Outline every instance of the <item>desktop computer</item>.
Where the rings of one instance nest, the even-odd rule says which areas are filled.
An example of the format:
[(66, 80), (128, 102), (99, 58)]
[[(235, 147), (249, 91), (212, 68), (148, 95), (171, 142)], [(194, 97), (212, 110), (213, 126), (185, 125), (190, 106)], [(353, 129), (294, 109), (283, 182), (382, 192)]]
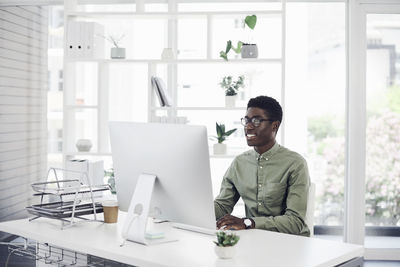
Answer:
[[(211, 179), (208, 147), (206, 127), (200, 126), (173, 124), (122, 122), (110, 122), (110, 137), (118, 203), (121, 211), (128, 211), (128, 219), (132, 220), (142, 214), (143, 207), (147, 205), (148, 194), (151, 194), (149, 211), (151, 216), (161, 220), (167, 220), (177, 224), (181, 228), (191, 229), (197, 231), (213, 232), (216, 228)], [(128, 228), (140, 227), (134, 223), (130, 224)], [(150, 181), (151, 177), (156, 177), (154, 181)], [(141, 187), (137, 189), (138, 181)], [(143, 183), (148, 183), (143, 188)]]

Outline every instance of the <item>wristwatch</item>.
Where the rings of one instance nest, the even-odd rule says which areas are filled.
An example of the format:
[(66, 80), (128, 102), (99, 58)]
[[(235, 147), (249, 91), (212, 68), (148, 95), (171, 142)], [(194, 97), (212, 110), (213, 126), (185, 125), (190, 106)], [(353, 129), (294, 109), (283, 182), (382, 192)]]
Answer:
[(246, 229), (250, 229), (252, 226), (252, 221), (248, 218), (244, 218), (244, 221), (243, 221), (246, 227)]

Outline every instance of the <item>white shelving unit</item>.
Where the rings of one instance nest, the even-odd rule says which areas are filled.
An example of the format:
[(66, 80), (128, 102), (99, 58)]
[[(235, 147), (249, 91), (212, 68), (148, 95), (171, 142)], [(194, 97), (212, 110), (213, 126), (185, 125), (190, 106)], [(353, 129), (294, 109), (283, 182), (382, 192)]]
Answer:
[[(184, 105), (178, 105), (178, 97), (179, 93), (178, 86), (178, 66), (186, 64), (195, 64), (199, 65), (216, 64), (222, 69), (227, 66), (242, 64), (280, 64), (281, 78), (280, 96), (284, 97), (284, 31), (285, 3), (282, 1), (280, 10), (264, 10), (201, 12), (178, 12), (178, 1), (168, 1), (168, 12), (144, 12), (143, 6), (137, 6), (137, 12), (81, 12), (76, 0), (67, 0), (65, 4), (65, 26), (72, 20), (95, 21), (119, 19), (127, 19), (133, 23), (138, 20), (153, 20), (166, 19), (166, 37), (165, 46), (177, 51), (178, 37), (178, 20), (189, 18), (200, 18), (205, 19), (207, 40), (206, 41), (206, 56), (202, 58), (165, 60), (150, 58), (144, 59), (129, 58), (125, 59), (80, 59), (64, 57), (64, 133), (63, 142), (64, 160), (77, 156), (110, 156), (108, 130), (109, 112), (110, 108), (108, 99), (112, 93), (107, 86), (110, 81), (110, 67), (114, 64), (121, 64), (125, 66), (137, 65), (147, 69), (147, 99), (143, 99), (147, 104), (147, 109), (143, 110), (147, 115), (147, 121), (153, 121), (159, 112), (171, 119), (177, 117), (182, 112), (221, 112), (228, 111), (244, 113), (246, 109), (244, 106), (232, 108), (226, 108), (222, 106)], [(218, 18), (240, 18), (253, 13), (258, 16), (277, 17), (281, 19), (281, 55), (277, 57), (249, 59), (230, 59), (226, 62), (212, 53), (212, 44), (213, 19)], [(76, 74), (78, 64), (93, 64), (97, 69), (97, 87), (93, 95), (95, 104), (88, 103), (76, 104)], [(86, 118), (82, 121), (95, 127), (94, 150), (87, 152), (76, 152), (75, 143), (78, 138), (76, 131), (78, 122), (77, 117), (83, 112), (92, 112), (91, 119)], [(173, 105), (169, 107), (160, 107), (156, 105), (157, 99), (152, 89), (150, 80), (152, 76), (157, 75), (161, 67), (165, 69), (167, 84), (171, 94)], [(235, 155), (209, 155), (213, 158), (220, 159), (233, 157)], [(280, 131), (283, 137), (283, 130)]]
[[(249, 13), (257, 15), (281, 15), (283, 11), (279, 10), (258, 11), (256, 10), (249, 10), (245, 11), (226, 11), (188, 12), (145, 12), (141, 11), (133, 12), (72, 12), (74, 11), (68, 13), (68, 16), (74, 17), (97, 18), (121, 18), (119, 17), (136, 18), (148, 19), (161, 18), (172, 19), (192, 17), (197, 16), (204, 17), (215, 16), (236, 17), (239, 15), (248, 15)], [(175, 4), (170, 0), (171, 5)]]
[(133, 64), (131, 63), (154, 64), (178, 64), (185, 63), (208, 64), (212, 63), (225, 64), (249, 63), (280, 63), (283, 61), (279, 58), (249, 58), (245, 59), (229, 59), (229, 61), (225, 61), (221, 59), (180, 59), (174, 60), (140, 59), (67, 59), (69, 63), (78, 62), (85, 62), (106, 63), (126, 63)]

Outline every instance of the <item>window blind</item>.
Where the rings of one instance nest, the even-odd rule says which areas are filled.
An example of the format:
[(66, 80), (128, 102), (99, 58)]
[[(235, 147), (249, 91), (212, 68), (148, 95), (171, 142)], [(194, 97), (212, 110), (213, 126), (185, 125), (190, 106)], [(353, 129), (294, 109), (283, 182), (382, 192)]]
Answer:
[(24, 208), (32, 203), (32, 191), (30, 185), (33, 182), (44, 179), (46, 173), (47, 163), (47, 65), (48, 14), (46, 7), (34, 6), (9, 6), (0, 8), (0, 221), (18, 219), (28, 216)]

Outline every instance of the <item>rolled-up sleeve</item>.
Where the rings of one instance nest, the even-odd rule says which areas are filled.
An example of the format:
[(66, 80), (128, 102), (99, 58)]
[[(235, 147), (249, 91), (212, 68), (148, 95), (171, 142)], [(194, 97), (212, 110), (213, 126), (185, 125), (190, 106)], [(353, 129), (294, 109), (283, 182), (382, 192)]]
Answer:
[(215, 214), (217, 220), (227, 214), (231, 213), (240, 196), (232, 180), (235, 176), (234, 165), (234, 161), (228, 169), (223, 178), (219, 195), (215, 198), (214, 203)]

